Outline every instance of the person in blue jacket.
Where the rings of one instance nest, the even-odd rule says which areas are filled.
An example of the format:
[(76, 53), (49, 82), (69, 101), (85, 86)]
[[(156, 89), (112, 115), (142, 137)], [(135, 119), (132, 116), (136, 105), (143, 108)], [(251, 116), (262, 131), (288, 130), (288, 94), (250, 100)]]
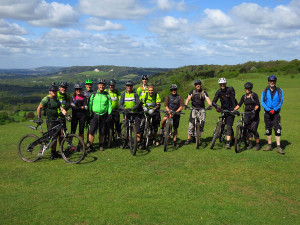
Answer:
[(277, 146), (277, 152), (280, 154), (285, 154), (284, 150), (281, 148), (280, 143), (281, 130), (282, 130), (280, 122), (281, 120), (280, 112), (283, 102), (283, 93), (282, 89), (276, 86), (277, 77), (274, 75), (270, 75), (268, 78), (268, 87), (264, 90), (263, 91), (261, 97), (261, 104), (264, 109), (264, 118), (267, 138), (268, 144), (264, 151), (272, 151), (272, 128), (274, 128), (275, 134), (275, 138)]

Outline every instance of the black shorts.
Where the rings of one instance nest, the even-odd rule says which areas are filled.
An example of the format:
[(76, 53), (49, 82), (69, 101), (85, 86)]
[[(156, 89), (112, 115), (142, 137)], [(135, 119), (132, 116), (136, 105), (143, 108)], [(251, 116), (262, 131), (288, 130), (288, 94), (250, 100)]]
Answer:
[(283, 129), (281, 127), (281, 117), (279, 112), (277, 111), (272, 115), (265, 111), (264, 113), (264, 117), (265, 125), (266, 130), (270, 130), (271, 131), (273, 127), (275, 131)]
[(232, 128), (234, 121), (235, 116), (231, 115), (227, 115), (225, 121), (225, 122), (227, 129), (227, 136), (232, 136), (233, 134), (233, 130)]
[[(174, 114), (173, 117), (173, 125), (174, 129), (177, 129), (179, 127), (180, 119), (180, 114)], [(165, 117), (168, 117), (169, 115), (170, 114), (166, 114)]]
[(160, 112), (156, 111), (151, 115), (152, 119), (152, 124), (151, 124), (153, 128), (153, 129), (156, 133), (160, 124), (161, 119), (160, 114)]
[(257, 131), (259, 123), (259, 117), (258, 120), (254, 120), (249, 123), (251, 124), (246, 124), (246, 126), (249, 131), (249, 138), (251, 138), (254, 134), (255, 139), (259, 139), (259, 135)]
[(90, 121), (90, 127), (89, 134), (94, 135), (99, 127), (99, 135), (103, 135), (105, 134), (106, 122), (108, 115), (106, 114), (100, 116), (100, 115), (94, 113)]

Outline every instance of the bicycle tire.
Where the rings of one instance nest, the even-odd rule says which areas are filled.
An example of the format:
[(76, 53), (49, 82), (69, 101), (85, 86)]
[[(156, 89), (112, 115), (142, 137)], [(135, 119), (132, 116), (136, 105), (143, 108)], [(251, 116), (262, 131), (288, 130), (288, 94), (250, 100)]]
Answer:
[(171, 135), (171, 128), (172, 130), (171, 124), (166, 124), (165, 128), (164, 143), (164, 152), (166, 152), (168, 147), (169, 141), (169, 139)]
[(129, 144), (131, 155), (135, 156), (137, 151), (137, 133), (136, 129), (135, 124), (131, 124), (131, 129), (130, 129), (128, 137), (129, 137)]
[(145, 125), (144, 134), (145, 149), (146, 147), (147, 149), (150, 145), (150, 140), (151, 132), (149, 124), (149, 121), (147, 121)]
[(127, 145), (128, 136), (127, 133), (127, 126), (125, 125), (125, 121), (122, 121), (120, 124), (121, 128), (121, 132), (120, 143), (120, 147), (123, 149), (125, 149)]
[(60, 151), (62, 156), (65, 161), (69, 163), (76, 164), (80, 162), (85, 158), (86, 154), (86, 150), (85, 145), (82, 139), (77, 135), (73, 134), (68, 134), (62, 141), (60, 147)]
[(242, 129), (243, 129), (242, 125), (239, 124), (236, 129), (235, 142), (235, 151), (236, 153), (240, 153), (240, 149), (243, 137), (242, 136), (242, 131), (243, 133)]
[(210, 147), (210, 149), (213, 149), (214, 146), (216, 141), (217, 140), (219, 136), (221, 131), (222, 121), (219, 121), (216, 126), (214, 130), (213, 135), (212, 141)]
[(18, 147), (18, 154), (23, 161), (28, 162), (34, 162), (41, 158), (40, 157), (39, 155), (38, 155), (42, 149), (42, 145), (40, 143), (34, 146), (31, 146), (30, 150), (29, 147), (30, 147), (29, 145), (31, 144), (38, 139), (39, 139), (39, 137), (33, 134), (28, 134), (24, 136), (23, 136), (19, 142)]
[(107, 144), (108, 148), (111, 148), (113, 140), (113, 129), (111, 126), (108, 131), (107, 140)]
[(196, 138), (196, 149), (198, 149), (200, 145), (201, 142), (200, 137), (201, 139), (200, 130), (200, 122), (197, 122), (196, 125), (196, 130), (195, 134)]

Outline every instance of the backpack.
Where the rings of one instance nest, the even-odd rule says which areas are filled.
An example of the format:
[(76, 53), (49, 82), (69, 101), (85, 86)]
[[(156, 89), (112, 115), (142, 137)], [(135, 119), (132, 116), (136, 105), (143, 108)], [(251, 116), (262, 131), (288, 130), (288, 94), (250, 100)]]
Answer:
[(47, 103), (43, 108), (44, 112), (43, 110), (43, 116), (46, 116), (47, 108), (47, 107), (50, 103), (50, 98), (51, 97), (47, 96)]
[[(276, 87), (277, 90), (279, 94), (279, 100), (277, 105), (276, 105), (277, 107), (280, 103), (282, 98), (282, 89), (278, 87)], [(267, 92), (269, 89), (269, 85), (268, 87), (264, 89), (263, 94), (263, 100), (266, 104), (267, 96), (266, 98)]]

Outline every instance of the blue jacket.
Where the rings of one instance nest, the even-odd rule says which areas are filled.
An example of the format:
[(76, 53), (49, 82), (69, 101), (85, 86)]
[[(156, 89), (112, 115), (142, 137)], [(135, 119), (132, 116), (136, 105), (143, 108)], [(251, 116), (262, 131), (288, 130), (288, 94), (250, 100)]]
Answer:
[[(265, 90), (263, 90), (261, 97), (261, 104), (265, 111), (269, 111), (272, 110), (276, 111), (280, 111), (281, 107), (283, 103), (283, 91), (281, 90), (279, 93), (278, 89), (280, 89), (276, 87), (276, 90), (274, 95), (272, 99), (271, 94), (271, 90), (268, 88), (265, 95), (264, 91), (265, 93)], [(281, 96), (280, 98), (280, 93), (281, 91)]]

